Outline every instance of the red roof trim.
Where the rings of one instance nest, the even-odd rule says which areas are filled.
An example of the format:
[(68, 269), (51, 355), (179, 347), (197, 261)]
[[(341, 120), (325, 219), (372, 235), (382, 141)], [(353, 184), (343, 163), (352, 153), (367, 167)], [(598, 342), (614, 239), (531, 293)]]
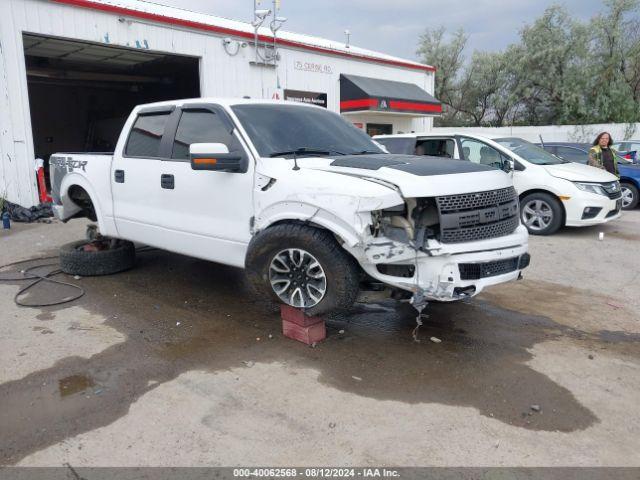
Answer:
[(366, 99), (345, 100), (340, 102), (340, 107), (341, 111), (351, 111), (355, 110), (370, 111), (396, 111), (442, 113), (442, 104), (423, 103), (403, 101), (394, 100), (390, 100), (388, 104), (390, 110), (369, 110), (372, 109), (377, 109), (379, 106), (379, 100), (375, 98), (364, 98)]
[[(193, 21), (150, 13), (112, 5), (96, 3), (86, 0), (49, 0), (57, 3), (86, 8), (158, 22), (221, 34), (251, 39), (255, 38), (252, 33), (224, 27), (215, 26)], [(340, 51), (324, 47), (310, 45), (292, 40), (278, 39), (280, 45), (303, 49), (322, 53), (389, 65), (424, 71), (436, 72), (436, 68), (432, 66), (415, 64), (401, 61), (379, 58), (358, 54)], [(272, 41), (272, 37), (260, 35), (259, 41)]]
[(388, 103), (391, 109), (400, 110), (425, 111), (423, 112), (442, 113), (442, 104), (416, 103), (417, 102), (396, 101), (392, 100)]
[(340, 102), (340, 107), (341, 111), (347, 110), (358, 109), (367, 109), (372, 107), (377, 108), (379, 104), (377, 99), (371, 98), (365, 98), (367, 99), (346, 100)]

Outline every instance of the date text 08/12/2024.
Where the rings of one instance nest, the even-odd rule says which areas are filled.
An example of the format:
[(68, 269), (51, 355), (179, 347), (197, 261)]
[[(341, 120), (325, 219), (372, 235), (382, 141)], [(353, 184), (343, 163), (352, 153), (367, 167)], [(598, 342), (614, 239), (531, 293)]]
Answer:
[(265, 477), (272, 478), (276, 477), (289, 478), (294, 478), (298, 477), (305, 478), (314, 478), (318, 479), (327, 478), (398, 478), (400, 475), (397, 470), (382, 468), (306, 468), (302, 469), (292, 468), (255, 468), (253, 469), (233, 469), (233, 476), (238, 478)]

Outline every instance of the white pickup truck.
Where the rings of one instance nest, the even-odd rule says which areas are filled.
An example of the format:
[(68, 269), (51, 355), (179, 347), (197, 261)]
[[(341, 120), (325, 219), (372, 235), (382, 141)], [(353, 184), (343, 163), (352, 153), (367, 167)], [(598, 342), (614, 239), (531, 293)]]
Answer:
[(517, 196), (509, 176), (500, 170), (470, 162), (441, 159), (425, 162), (416, 156), (388, 154), (360, 130), (336, 114), (316, 106), (277, 101), (249, 100), (195, 99), (136, 106), (125, 124), (113, 155), (59, 153), (49, 159), (55, 215), (63, 221), (85, 216), (97, 222), (102, 236), (136, 242), (244, 269), (259, 292), (315, 315), (352, 305), (364, 284), (405, 296), (417, 295), (424, 300), (451, 301), (476, 295), (485, 287), (517, 279), (529, 262), (527, 230), (519, 222)]

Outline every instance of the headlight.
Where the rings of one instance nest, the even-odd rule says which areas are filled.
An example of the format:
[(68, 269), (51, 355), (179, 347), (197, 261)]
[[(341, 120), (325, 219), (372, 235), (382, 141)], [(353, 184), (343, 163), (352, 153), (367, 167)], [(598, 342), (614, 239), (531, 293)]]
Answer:
[(581, 190), (592, 193), (608, 196), (606, 192), (600, 184), (590, 183), (573, 182), (576, 187)]

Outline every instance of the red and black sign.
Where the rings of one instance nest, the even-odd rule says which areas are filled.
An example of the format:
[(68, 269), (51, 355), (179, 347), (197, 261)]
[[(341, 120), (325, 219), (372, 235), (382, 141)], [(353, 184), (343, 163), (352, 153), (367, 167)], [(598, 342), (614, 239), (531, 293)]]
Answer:
[(340, 106), (341, 112), (375, 111), (383, 112), (414, 113), (420, 115), (437, 115), (442, 113), (442, 103), (417, 85), (403, 82), (376, 79), (352, 75), (341, 74), (340, 79)]
[(301, 102), (302, 103), (307, 103), (327, 108), (327, 93), (313, 92), (285, 89), (284, 92), (284, 100)]

